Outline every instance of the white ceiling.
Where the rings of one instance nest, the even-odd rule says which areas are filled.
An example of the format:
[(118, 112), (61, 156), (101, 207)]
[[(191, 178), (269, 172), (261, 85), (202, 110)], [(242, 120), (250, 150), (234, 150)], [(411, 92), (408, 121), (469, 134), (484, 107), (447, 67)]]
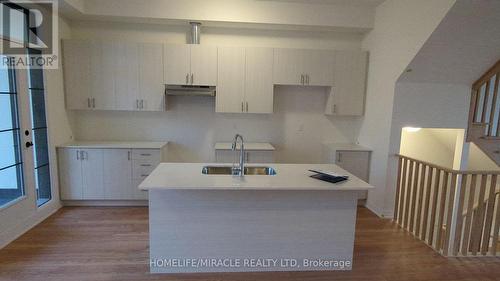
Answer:
[(265, 1), (286, 2), (293, 2), (307, 4), (332, 5), (339, 5), (360, 6), (366, 6), (375, 7), (385, 1), (386, 0), (256, 0), (259, 1)]
[(401, 75), (399, 81), (416, 82), (461, 84), (470, 85), (500, 59), (500, 0), (458, 0), (408, 66), (412, 71)]

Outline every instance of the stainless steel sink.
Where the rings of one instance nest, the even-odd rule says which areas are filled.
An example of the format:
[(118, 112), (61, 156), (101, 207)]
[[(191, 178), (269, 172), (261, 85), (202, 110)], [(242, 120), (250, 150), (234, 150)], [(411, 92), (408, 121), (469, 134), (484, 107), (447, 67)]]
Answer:
[[(202, 169), (202, 174), (211, 175), (231, 175), (233, 174), (231, 166), (204, 166)], [(270, 167), (259, 166), (261, 167), (245, 167), (244, 170), (244, 175), (276, 175), (276, 171), (272, 168)]]

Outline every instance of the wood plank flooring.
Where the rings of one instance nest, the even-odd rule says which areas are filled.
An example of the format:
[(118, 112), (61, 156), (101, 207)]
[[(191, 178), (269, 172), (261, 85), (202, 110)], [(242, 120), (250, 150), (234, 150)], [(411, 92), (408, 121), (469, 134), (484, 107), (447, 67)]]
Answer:
[(0, 281), (22, 281), (41, 280), (45, 281), (128, 280), (275, 280), (311, 280), (315, 281), (344, 280), (394, 281), (407, 280), (437, 280), (441, 281), (476, 280), (484, 281), (500, 280), (500, 258), (446, 258), (442, 257), (388, 220), (381, 220), (365, 208), (359, 208), (356, 230), (356, 240), (354, 254), (354, 269), (349, 272), (335, 272), (255, 273), (152, 275), (148, 274), (148, 209), (144, 207), (65, 207), (18, 239), (0, 251)]

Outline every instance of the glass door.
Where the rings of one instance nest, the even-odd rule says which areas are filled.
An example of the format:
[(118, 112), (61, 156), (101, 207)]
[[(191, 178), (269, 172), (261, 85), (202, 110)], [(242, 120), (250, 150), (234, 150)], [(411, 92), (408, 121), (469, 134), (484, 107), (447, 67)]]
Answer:
[[(0, 207), (11, 203), (24, 196), (25, 192), (24, 187), (22, 148), (20, 132), (21, 128), (21, 123), (19, 117), (19, 96), (17, 84), (16, 73), (13, 69), (0, 68)], [(0, 59), (4, 59), (1, 55)]]

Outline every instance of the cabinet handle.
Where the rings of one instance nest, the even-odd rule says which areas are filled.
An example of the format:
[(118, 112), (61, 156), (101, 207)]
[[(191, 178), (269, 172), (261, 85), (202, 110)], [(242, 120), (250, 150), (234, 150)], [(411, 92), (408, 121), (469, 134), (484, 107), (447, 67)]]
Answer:
[(147, 174), (141, 174), (141, 177), (146, 177), (150, 175)]
[(139, 101), (140, 100), (136, 99), (136, 109), (139, 109)]
[(95, 98), (92, 98), (92, 107), (95, 108)]
[(309, 76), (307, 73), (306, 78), (306, 84), (309, 85)]
[(246, 102), (246, 112), (248, 112), (248, 108), (249, 108), (248, 102)]
[(88, 152), (86, 151), (84, 151), (84, 157), (85, 155), (84, 160), (88, 160)]
[(80, 151), (77, 150), (76, 153), (76, 159), (79, 160), (80, 160)]
[(245, 103), (241, 102), (241, 112), (244, 112), (244, 104)]
[(337, 111), (336, 104), (333, 104), (333, 113), (337, 113), (335, 112)]
[(141, 99), (141, 104), (140, 102), (141, 106), (141, 109), (144, 109), (144, 101), (145, 100)]
[(127, 154), (128, 160), (129, 162), (131, 159), (131, 153), (129, 150)]
[(142, 156), (151, 156), (151, 154), (139, 154)]
[(338, 161), (339, 163), (342, 162), (342, 153), (339, 152), (338, 155)]
[(142, 164), (139, 166), (146, 167), (151, 167), (151, 164)]
[(191, 86), (194, 82), (194, 76), (192, 72), (191, 75)]
[(184, 83), (189, 84), (189, 75), (187, 72), (186, 77), (186, 82)]
[(91, 103), (90, 98), (87, 98), (87, 102), (88, 108), (91, 108)]
[(304, 85), (304, 76), (305, 75), (301, 74), (301, 84)]

